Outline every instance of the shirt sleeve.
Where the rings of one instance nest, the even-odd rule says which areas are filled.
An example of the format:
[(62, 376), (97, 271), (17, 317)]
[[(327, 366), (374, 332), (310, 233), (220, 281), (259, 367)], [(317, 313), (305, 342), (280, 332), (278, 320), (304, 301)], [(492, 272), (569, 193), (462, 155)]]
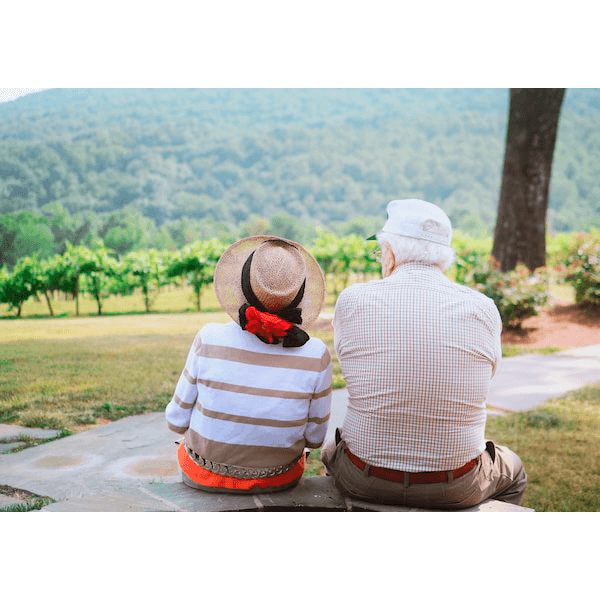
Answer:
[(333, 323), (334, 335), (334, 348), (338, 359), (343, 353), (344, 349), (341, 341), (345, 339), (344, 330), (344, 325), (349, 322), (348, 305), (346, 301), (349, 291), (348, 293), (349, 288), (345, 288), (338, 297), (335, 308)]
[(177, 383), (173, 397), (165, 409), (166, 418), (169, 429), (177, 433), (185, 433), (189, 426), (193, 409), (197, 398), (197, 356), (195, 350), (198, 345), (202, 343), (200, 333), (198, 333), (189, 351), (184, 369)]
[(308, 420), (305, 432), (305, 445), (310, 448), (318, 448), (323, 444), (327, 430), (330, 416), (331, 406), (332, 384), (332, 365), (330, 352), (326, 346), (322, 358), (323, 369), (319, 374), (309, 409)]
[(494, 303), (490, 300), (491, 305), (490, 310), (492, 314), (491, 318), (493, 335), (494, 337), (494, 345), (495, 359), (492, 365), (492, 377), (494, 376), (502, 359), (502, 346), (501, 342), (502, 326), (502, 321), (498, 309)]

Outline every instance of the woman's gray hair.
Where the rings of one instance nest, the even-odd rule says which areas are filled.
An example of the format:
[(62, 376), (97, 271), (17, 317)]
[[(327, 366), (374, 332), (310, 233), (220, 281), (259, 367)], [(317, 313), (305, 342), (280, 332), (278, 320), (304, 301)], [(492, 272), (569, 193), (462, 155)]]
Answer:
[(455, 251), (450, 247), (420, 239), (406, 237), (391, 233), (385, 232), (379, 232), (376, 237), (381, 249), (387, 241), (392, 251), (397, 265), (407, 262), (415, 262), (438, 266), (443, 272), (447, 269), (454, 263), (455, 257)]

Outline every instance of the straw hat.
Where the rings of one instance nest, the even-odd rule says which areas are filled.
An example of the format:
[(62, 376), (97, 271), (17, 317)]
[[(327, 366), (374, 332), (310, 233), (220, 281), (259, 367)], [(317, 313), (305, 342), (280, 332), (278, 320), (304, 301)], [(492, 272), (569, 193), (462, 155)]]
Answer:
[(254, 252), (250, 267), (250, 282), (252, 290), (258, 299), (269, 312), (276, 312), (287, 307), (297, 295), (303, 283), (306, 282), (303, 296), (297, 307), (302, 310), (302, 327), (306, 327), (313, 323), (319, 315), (325, 298), (325, 280), (321, 269), (314, 257), (299, 243), (275, 236), (261, 235), (242, 239), (232, 245), (223, 253), (216, 266), (214, 277), (214, 286), (217, 298), (222, 308), (230, 315), (233, 320), (239, 323), (239, 308), (248, 301), (242, 289), (242, 270), (249, 256)]

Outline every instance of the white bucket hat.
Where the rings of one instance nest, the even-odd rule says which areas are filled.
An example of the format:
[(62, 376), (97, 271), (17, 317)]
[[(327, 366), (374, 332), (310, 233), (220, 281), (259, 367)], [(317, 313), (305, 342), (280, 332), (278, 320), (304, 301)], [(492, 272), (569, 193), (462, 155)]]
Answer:
[[(452, 235), (452, 227), (450, 219), (442, 209), (431, 203), (417, 199), (408, 199), (406, 200), (393, 200), (387, 205), (388, 219), (383, 227), (382, 231), (406, 237), (425, 240), (450, 247)], [(376, 234), (367, 239), (372, 240), (376, 239)]]

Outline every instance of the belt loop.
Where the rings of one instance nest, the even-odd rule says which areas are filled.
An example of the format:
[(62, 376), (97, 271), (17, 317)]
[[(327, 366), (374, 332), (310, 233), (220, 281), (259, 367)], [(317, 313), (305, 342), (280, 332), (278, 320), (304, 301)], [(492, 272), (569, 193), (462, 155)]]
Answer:
[(449, 484), (453, 483), (454, 479), (454, 473), (452, 470), (448, 470), (450, 471), (447, 471), (447, 483)]
[(405, 488), (409, 487), (410, 483), (410, 476), (409, 472), (404, 472), (404, 486)]
[(367, 476), (370, 476), (371, 465), (370, 465), (367, 463), (365, 463), (364, 471)]

